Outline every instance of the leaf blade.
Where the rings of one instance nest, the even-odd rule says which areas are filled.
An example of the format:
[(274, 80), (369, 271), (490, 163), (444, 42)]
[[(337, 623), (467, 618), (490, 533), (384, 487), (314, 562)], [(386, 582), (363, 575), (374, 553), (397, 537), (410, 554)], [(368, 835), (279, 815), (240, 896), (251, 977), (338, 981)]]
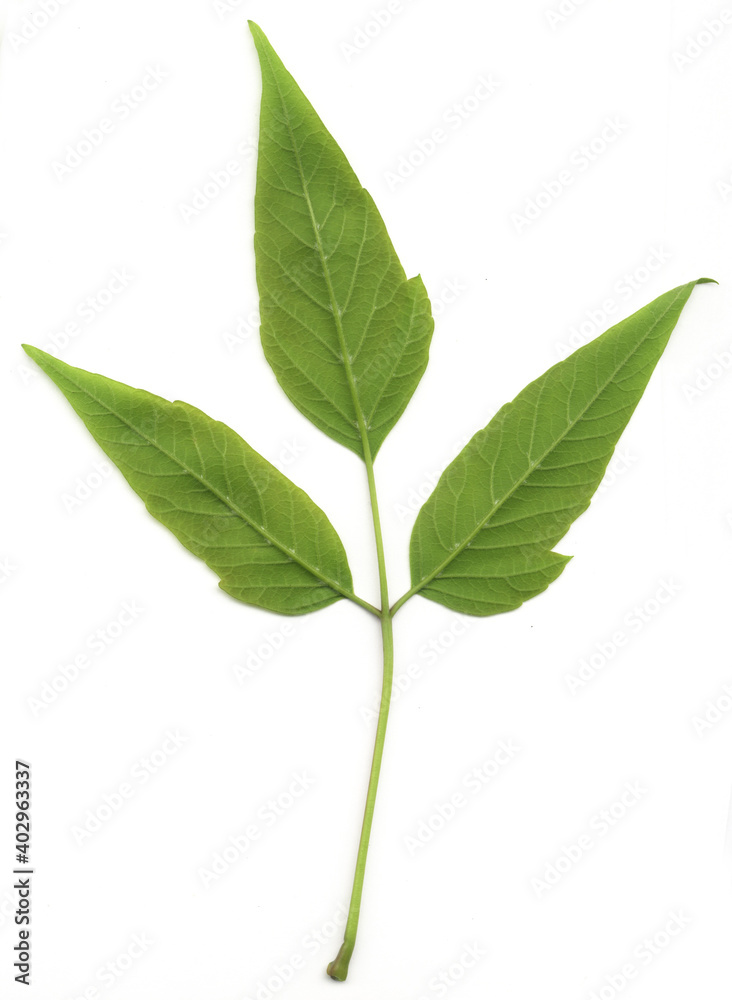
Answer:
[(295, 615), (321, 609), (344, 597), (355, 599), (348, 562), (341, 541), (323, 511), (303, 492), (228, 427), (184, 402), (174, 402), (68, 365), (40, 350), (24, 345), (26, 351), (64, 394), (104, 452), (114, 462), (153, 516), (170, 529), (180, 542), (219, 575), (221, 589), (242, 602), (282, 614)]
[(410, 542), (411, 590), (395, 605), (396, 609), (415, 593), (464, 613), (490, 615), (512, 610), (542, 591), (560, 575), (569, 558), (551, 550), (585, 509), (602, 479), (616, 444), (640, 399), (694, 286), (711, 279), (700, 279), (667, 292), (545, 372), (499, 411), (487, 426), (476, 434), (443, 474), (429, 499), (419, 511)]
[(426, 367), (434, 323), (426, 291), (420, 278), (407, 279), (377, 208), (357, 178), (344, 155), (259, 28), (249, 22), (260, 60), (263, 84), (255, 209), (257, 278), (260, 295), (261, 336), (265, 354), (282, 388), (302, 413), (329, 436), (363, 457), (366, 440), (372, 459), (406, 407)]

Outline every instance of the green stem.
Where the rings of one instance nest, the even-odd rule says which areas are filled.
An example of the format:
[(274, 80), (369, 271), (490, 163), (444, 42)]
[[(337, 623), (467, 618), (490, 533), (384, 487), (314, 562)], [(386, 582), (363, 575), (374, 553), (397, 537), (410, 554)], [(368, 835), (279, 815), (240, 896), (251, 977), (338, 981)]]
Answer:
[(393, 618), (402, 606), (421, 589), (423, 584), (420, 581), (420, 584), (407, 591), (400, 599), (395, 602), (390, 611), (391, 617)]
[(364, 876), (390, 702), (393, 670), (393, 638), (382, 533), (367, 422), (362, 409), (342, 321), (343, 311), (337, 297), (322, 240), (321, 231), (309, 193), (308, 184), (290, 122), (286, 117), (297, 162), (303, 194), (307, 204), (313, 230), (315, 248), (319, 256), (327, 288), (346, 379), (351, 397), (362, 446), (363, 459), (366, 467), (374, 528), (380, 585), (381, 609), (377, 610), (360, 598), (350, 597), (366, 609), (377, 613), (381, 621), (384, 656), (384, 670), (382, 694), (375, 744), (351, 900), (343, 944), (336, 958), (327, 968), (328, 974), (335, 979), (345, 981), (354, 947), (359, 918)]
[(365, 458), (371, 502), (379, 572), (381, 599), (381, 610), (380, 614), (383, 650), (383, 684), (372, 763), (357, 858), (351, 899), (343, 943), (336, 957), (327, 967), (328, 974), (334, 979), (342, 981), (347, 978), (349, 963), (355, 946), (369, 843), (382, 759), (391, 698), (393, 671), (393, 640), (392, 615), (390, 610), (383, 542), (372, 461), (367, 438), (363, 433)]

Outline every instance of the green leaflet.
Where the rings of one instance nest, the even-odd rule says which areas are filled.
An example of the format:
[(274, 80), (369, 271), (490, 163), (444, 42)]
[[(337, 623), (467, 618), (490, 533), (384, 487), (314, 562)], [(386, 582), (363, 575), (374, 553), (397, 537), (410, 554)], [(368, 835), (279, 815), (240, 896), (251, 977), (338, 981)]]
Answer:
[(150, 513), (172, 531), (179, 541), (219, 575), (221, 589), (240, 601), (287, 615), (298, 615), (325, 607), (345, 596), (354, 600), (351, 575), (343, 545), (325, 514), (307, 495), (256, 452), (231, 429), (184, 402), (174, 402), (66, 364), (40, 350), (24, 345), (24, 349), (60, 388), (95, 439), (145, 503)]
[(412, 589), (395, 607), (417, 592), (456, 611), (477, 615), (489, 615), (512, 610), (539, 593), (559, 576), (570, 557), (550, 551), (588, 504), (601, 481), (614, 448), (640, 398), (695, 285), (711, 279), (700, 279), (669, 291), (548, 370), (501, 409), (484, 429), (478, 432), (444, 472), (431, 496), (420, 510), (411, 536), (410, 554)]
[(265, 354), (282, 388), (299, 410), (328, 435), (365, 459), (364, 437), (372, 459), (406, 407), (426, 367), (433, 326), (429, 300), (420, 277), (407, 280), (373, 200), (359, 182), (345, 156), (258, 27), (249, 22), (261, 63), (263, 83), (255, 212), (255, 247), (261, 318), (261, 335)]

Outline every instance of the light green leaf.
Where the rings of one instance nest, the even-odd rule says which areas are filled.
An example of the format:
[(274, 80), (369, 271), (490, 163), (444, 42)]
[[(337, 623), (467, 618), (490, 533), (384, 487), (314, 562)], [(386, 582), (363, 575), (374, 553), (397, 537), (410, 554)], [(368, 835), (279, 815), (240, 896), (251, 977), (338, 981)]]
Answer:
[(260, 302), (262, 346), (281, 387), (300, 411), (329, 436), (365, 458), (365, 440), (372, 459), (406, 407), (426, 367), (433, 326), (429, 300), (420, 277), (407, 279), (373, 200), (359, 182), (344, 155), (259, 28), (249, 22), (261, 63), (263, 84), (255, 213), (255, 250)]
[(456, 611), (477, 615), (490, 615), (512, 610), (542, 591), (559, 576), (570, 557), (550, 551), (587, 507), (605, 472), (615, 446), (642, 395), (683, 308), (697, 282), (691, 282), (666, 293), (547, 371), (498, 412), (485, 429), (478, 432), (442, 475), (434, 491), (419, 512), (411, 538), (410, 555), (412, 587), (395, 608), (416, 592)]
[(152, 394), (66, 364), (40, 350), (24, 345), (24, 349), (60, 388), (95, 439), (145, 503), (150, 513), (172, 531), (179, 541), (219, 575), (221, 589), (240, 601), (287, 615), (297, 615), (323, 608), (344, 597), (354, 599), (350, 569), (342, 543), (325, 514), (307, 495), (256, 452), (230, 428), (184, 402), (171, 402)]

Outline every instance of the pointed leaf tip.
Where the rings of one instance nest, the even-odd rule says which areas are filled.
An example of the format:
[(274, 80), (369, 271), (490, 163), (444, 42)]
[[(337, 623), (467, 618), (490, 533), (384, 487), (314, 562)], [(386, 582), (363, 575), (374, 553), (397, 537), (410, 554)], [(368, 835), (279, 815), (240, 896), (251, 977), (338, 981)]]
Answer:
[(260, 56), (265, 50), (272, 54), (275, 53), (265, 33), (256, 22), (249, 20), (248, 25), (256, 48)]

